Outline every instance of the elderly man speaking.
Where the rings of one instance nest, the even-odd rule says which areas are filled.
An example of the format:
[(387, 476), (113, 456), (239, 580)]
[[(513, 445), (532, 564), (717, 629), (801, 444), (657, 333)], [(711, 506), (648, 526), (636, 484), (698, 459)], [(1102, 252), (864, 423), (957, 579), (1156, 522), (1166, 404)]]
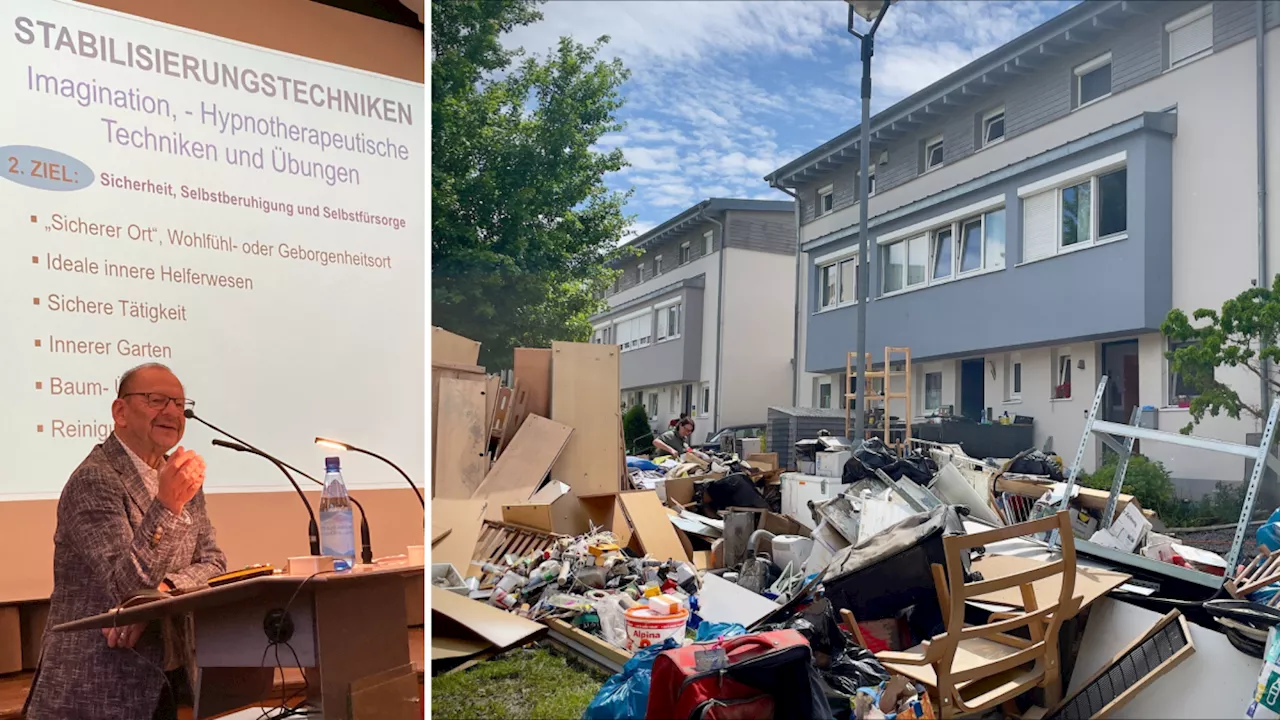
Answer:
[[(58, 503), (49, 627), (110, 610), (141, 592), (198, 587), (225, 571), (226, 562), (206, 512), (204, 495), (205, 463), (194, 451), (177, 447), (185, 429), (184, 407), (191, 405), (178, 378), (164, 365), (146, 364), (126, 372), (111, 407), (114, 433), (93, 449), (68, 480)], [(177, 718), (174, 687), (188, 658), (191, 639), (184, 624), (159, 623), (65, 633), (45, 632), (41, 662), (28, 700), (28, 720)]]

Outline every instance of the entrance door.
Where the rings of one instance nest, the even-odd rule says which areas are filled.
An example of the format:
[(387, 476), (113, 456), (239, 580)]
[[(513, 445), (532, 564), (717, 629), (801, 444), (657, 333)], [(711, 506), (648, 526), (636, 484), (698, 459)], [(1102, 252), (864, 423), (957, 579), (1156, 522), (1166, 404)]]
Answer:
[[(688, 415), (692, 415), (693, 407), (693, 384), (684, 384), (682, 392), (682, 412)], [(705, 412), (707, 408), (700, 408), (700, 411)]]
[(960, 409), (962, 415), (979, 423), (983, 418), (985, 402), (984, 358), (961, 360), (960, 385)]
[[(1109, 378), (1100, 414), (1104, 420), (1129, 425), (1133, 409), (1139, 405), (1139, 342), (1135, 339), (1101, 344), (1101, 372)], [(1138, 452), (1137, 440), (1133, 451)]]

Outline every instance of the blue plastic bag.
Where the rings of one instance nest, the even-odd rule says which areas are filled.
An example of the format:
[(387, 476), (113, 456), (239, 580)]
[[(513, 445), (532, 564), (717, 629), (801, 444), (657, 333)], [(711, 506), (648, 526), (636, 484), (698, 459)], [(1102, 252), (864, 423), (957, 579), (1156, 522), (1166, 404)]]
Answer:
[(696, 635), (695, 642), (705, 642), (712, 641), (717, 639), (745, 635), (746, 631), (745, 627), (740, 624), (734, 623), (713, 623), (704, 621), (698, 626)]
[[(1258, 529), (1255, 534), (1256, 541), (1259, 546), (1265, 546), (1270, 549), (1280, 549), (1280, 509), (1276, 509), (1272, 514)], [(1228, 575), (1234, 574), (1234, 568), (1228, 568)]]
[(652, 666), (661, 652), (680, 646), (673, 638), (667, 638), (662, 645), (653, 645), (637, 650), (621, 671), (608, 679), (584, 711), (582, 720), (626, 720), (645, 717), (651, 682)]
[(661, 466), (658, 465), (649, 460), (632, 456), (626, 456), (626, 464), (628, 468), (633, 468), (641, 470), (662, 470)]

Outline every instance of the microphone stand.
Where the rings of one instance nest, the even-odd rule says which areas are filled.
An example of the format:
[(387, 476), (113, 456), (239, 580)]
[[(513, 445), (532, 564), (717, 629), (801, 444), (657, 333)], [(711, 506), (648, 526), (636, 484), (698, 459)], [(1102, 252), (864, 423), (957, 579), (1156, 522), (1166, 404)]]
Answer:
[(296, 481), (279, 461), (263, 452), (240, 444), (227, 442), (216, 438), (211, 441), (213, 445), (241, 452), (245, 452), (259, 456), (271, 461), (286, 477), (306, 506), (309, 517), (309, 531), (310, 553), (314, 556), (321, 556), (318, 524), (313, 509), (305, 495)]
[(407, 474), (400, 467), (390, 460), (383, 456), (368, 450), (348, 444), (322, 438), (316, 438), (318, 444), (330, 443), (334, 447), (340, 447), (347, 450), (368, 455), (380, 460), (389, 465), (399, 473), (414, 491), (424, 509), (425, 509), (425, 500), (420, 490)]
[[(229, 438), (242, 445), (246, 448), (272, 460), (314, 483), (323, 487), (324, 483), (291, 465), (268, 454), (264, 451), (197, 416), (192, 409), (187, 408), (184, 413), (185, 417), (196, 421), (216, 432)], [(367, 521), (367, 515), (364, 508), (350, 493), (347, 498), (359, 509), (361, 516), (360, 525), (361, 547), (361, 562), (367, 565), (373, 563), (373, 554), (371, 546), (369, 525)]]

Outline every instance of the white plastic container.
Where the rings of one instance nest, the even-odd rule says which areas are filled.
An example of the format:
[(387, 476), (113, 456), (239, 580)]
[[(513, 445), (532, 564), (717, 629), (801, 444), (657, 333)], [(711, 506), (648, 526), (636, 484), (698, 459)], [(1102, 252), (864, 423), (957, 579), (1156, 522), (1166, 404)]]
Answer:
[(628, 645), (627, 649), (632, 652), (651, 645), (660, 645), (669, 637), (683, 643), (689, 612), (680, 607), (675, 614), (660, 615), (645, 607), (634, 607), (625, 611), (625, 621)]
[(790, 564), (793, 573), (799, 571), (812, 552), (814, 543), (812, 538), (795, 535), (780, 535), (772, 538), (772, 557), (775, 564), (780, 568), (784, 569)]
[(810, 529), (817, 528), (808, 505), (809, 501), (817, 502), (831, 499), (843, 493), (849, 486), (841, 483), (839, 479), (799, 473), (785, 473), (780, 476), (781, 492), (781, 513), (793, 518)]
[[(433, 563), (431, 567), (432, 585), (465, 596), (469, 595), (469, 590), (458, 572), (451, 563)], [(443, 585), (438, 581), (445, 580)]]

